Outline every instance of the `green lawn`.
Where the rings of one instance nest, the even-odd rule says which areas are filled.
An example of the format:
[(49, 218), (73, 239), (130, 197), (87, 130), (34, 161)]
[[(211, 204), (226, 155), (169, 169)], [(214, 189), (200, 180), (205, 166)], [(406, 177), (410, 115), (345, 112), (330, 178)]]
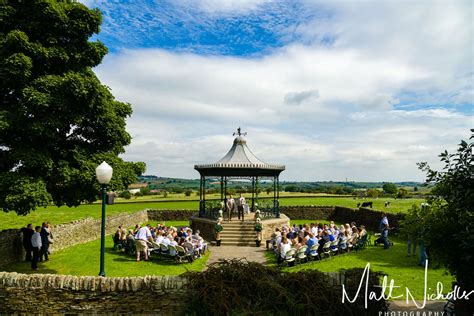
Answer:
[[(283, 271), (294, 272), (306, 269), (313, 269), (325, 272), (335, 272), (341, 269), (358, 268), (364, 268), (369, 262), (371, 271), (378, 271), (388, 275), (388, 284), (392, 278), (397, 286), (401, 286), (393, 290), (393, 295), (405, 294), (406, 287), (410, 290), (416, 299), (422, 299), (424, 288), (424, 268), (417, 265), (418, 261), (416, 256), (406, 257), (407, 249), (406, 242), (400, 239), (394, 237), (390, 237), (391, 241), (394, 242), (394, 246), (385, 251), (382, 246), (370, 247), (360, 251), (348, 253), (340, 255), (320, 261), (305, 263), (292, 267), (284, 267)], [(431, 265), (428, 269), (428, 294), (432, 293), (436, 293), (436, 285), (438, 281), (442, 282), (445, 295), (451, 288), (451, 283), (454, 279), (442, 268), (436, 268)], [(266, 252), (267, 262), (270, 265), (276, 265), (276, 259), (272, 252)], [(310, 221), (306, 220), (305, 222), (319, 222), (316, 220)]]
[[(188, 271), (203, 271), (209, 255), (209, 251), (202, 259), (198, 259), (191, 263), (185, 263), (179, 264), (173, 261), (157, 258), (156, 256), (149, 261), (144, 261), (136, 262), (136, 258), (121, 252), (113, 250), (113, 244), (111, 236), (107, 236), (106, 241), (105, 268), (106, 275), (111, 277), (126, 276), (165, 275), (179, 275)], [(89, 275), (93, 276), (98, 275), (99, 269), (100, 239), (94, 241), (79, 245), (74, 246), (54, 253), (50, 256), (50, 261), (43, 263), (39, 263), (39, 270), (34, 273), (74, 275), (78, 276)], [(26, 262), (21, 262), (7, 266), (2, 270), (28, 274), (33, 272), (30, 267), (30, 263)], [(182, 226), (187, 224), (187, 222), (170, 222), (166, 225)]]
[[(61, 207), (50, 206), (38, 209), (25, 216), (19, 216), (12, 212), (6, 213), (0, 211), (0, 230), (11, 228), (20, 228), (28, 223), (39, 224), (44, 221), (49, 221), (54, 225), (63, 223), (67, 223), (79, 219), (89, 217), (96, 218), (100, 218), (101, 214), (101, 208), (100, 204), (85, 204), (78, 207), (70, 208), (65, 206)], [(152, 209), (189, 209), (198, 210), (198, 201), (182, 201), (168, 201), (145, 203), (147, 202), (135, 203), (118, 203), (107, 206), (107, 215), (109, 215), (126, 212), (131, 213), (147, 208)], [(353, 198), (335, 197), (298, 197), (294, 198), (280, 198), (280, 205), (285, 206), (304, 205), (334, 205), (350, 207), (354, 207), (363, 200), (354, 200)], [(384, 210), (384, 201), (391, 201), (391, 207), (385, 210), (388, 212), (405, 212), (414, 204), (419, 204), (424, 200), (418, 199), (406, 199), (402, 200), (398, 199), (374, 199), (374, 209)]]

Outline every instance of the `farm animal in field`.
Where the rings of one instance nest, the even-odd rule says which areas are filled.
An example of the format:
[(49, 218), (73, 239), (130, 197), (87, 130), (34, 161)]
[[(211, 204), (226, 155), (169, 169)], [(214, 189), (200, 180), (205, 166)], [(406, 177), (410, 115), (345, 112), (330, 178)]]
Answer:
[[(368, 207), (372, 208), (373, 206), (373, 202), (363, 202), (360, 207)], [(359, 205), (358, 206), (359, 208)]]
[(386, 201), (385, 204), (385, 208), (388, 208), (390, 205), (390, 201)]

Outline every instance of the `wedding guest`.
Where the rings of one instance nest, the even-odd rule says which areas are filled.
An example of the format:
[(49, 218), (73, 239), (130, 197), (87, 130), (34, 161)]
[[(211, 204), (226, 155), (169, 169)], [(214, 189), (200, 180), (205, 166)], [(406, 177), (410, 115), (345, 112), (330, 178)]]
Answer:
[(140, 253), (144, 251), (144, 260), (147, 261), (148, 259), (148, 246), (147, 242), (149, 241), (153, 241), (151, 233), (148, 226), (144, 226), (139, 229), (135, 236), (136, 242), (136, 261), (140, 261)]
[(25, 227), (21, 228), (20, 232), (22, 235), (22, 240), (23, 246), (26, 252), (25, 261), (29, 261), (28, 262), (32, 260), (32, 248), (31, 237), (33, 236), (34, 232), (32, 228), (32, 224), (29, 224)]
[(44, 257), (44, 262), (49, 261), (49, 239), (50, 235), (49, 224), (48, 222), (43, 222), (42, 225), (40, 234), (41, 236), (41, 242), (42, 246), (41, 249), (41, 253), (39, 261), (42, 262)]
[(35, 228), (35, 232), (33, 234), (31, 238), (31, 242), (33, 255), (31, 262), (31, 266), (32, 270), (36, 270), (38, 269), (37, 264), (39, 260), (41, 254), (42, 244), (42, 240), (41, 235), (40, 233), (42, 228), (40, 226), (36, 226)]

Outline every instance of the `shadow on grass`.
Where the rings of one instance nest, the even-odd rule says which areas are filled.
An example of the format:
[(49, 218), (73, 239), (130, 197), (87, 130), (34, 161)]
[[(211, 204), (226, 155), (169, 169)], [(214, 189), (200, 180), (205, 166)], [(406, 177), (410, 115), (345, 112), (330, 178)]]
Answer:
[(44, 263), (38, 263), (38, 270), (32, 270), (31, 268), (31, 264), (32, 263), (23, 261), (24, 262), (20, 262), (12, 264), (11, 264), (3, 268), (3, 271), (10, 272), (14, 272), (28, 274), (58, 274), (58, 271), (53, 269), (47, 268), (42, 264)]

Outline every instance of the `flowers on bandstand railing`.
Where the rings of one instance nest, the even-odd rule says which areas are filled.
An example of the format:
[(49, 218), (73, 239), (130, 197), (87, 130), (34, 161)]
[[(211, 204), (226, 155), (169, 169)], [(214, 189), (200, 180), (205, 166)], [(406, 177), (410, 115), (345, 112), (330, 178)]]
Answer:
[(221, 224), (222, 219), (220, 218), (219, 218), (215, 226), (215, 232), (216, 246), (220, 246), (221, 244), (221, 240), (220, 233), (222, 232), (223, 228), (223, 226)]
[[(262, 233), (263, 227), (261, 223), (261, 219), (258, 217), (256, 217), (256, 222), (254, 228), (254, 229), (256, 232), (256, 237), (255, 242), (256, 240), (256, 246), (259, 247), (260, 247), (261, 242), (262, 238)], [(256, 213), (260, 211), (258, 210), (257, 210)]]
[[(261, 219), (270, 218), (274, 218), (276, 213), (275, 210), (275, 206), (273, 201), (271, 201), (261, 200), (260, 205), (258, 209), (260, 210), (260, 217)], [(256, 207), (259, 204), (255, 204)]]

